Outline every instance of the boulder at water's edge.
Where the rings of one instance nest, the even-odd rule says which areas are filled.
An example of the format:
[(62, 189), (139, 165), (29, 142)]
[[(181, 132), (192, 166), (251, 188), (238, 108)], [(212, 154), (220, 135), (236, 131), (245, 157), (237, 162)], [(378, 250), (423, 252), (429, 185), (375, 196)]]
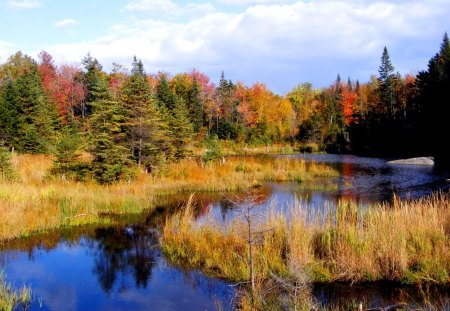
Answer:
[(416, 157), (418, 158), (402, 159), (396, 160), (387, 162), (388, 165), (420, 165), (433, 166), (434, 164), (434, 158), (432, 157)]

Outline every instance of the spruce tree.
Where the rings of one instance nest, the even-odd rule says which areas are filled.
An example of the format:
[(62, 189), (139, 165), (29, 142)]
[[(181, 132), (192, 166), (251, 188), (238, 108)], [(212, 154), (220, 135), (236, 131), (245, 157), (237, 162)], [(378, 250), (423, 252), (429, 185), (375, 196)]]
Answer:
[(41, 153), (49, 153), (53, 149), (56, 136), (54, 131), (60, 126), (60, 120), (55, 106), (51, 105), (48, 101), (44, 93), (37, 65), (35, 62), (26, 62), (26, 66), (16, 73), (16, 71), (12, 65), (8, 64), (11, 73), (5, 77), (5, 82), (3, 90), (0, 95), (0, 110), (1, 114), (0, 121), (3, 134), (2, 135), (8, 145), (14, 147), (20, 152), (40, 154)]
[(188, 153), (187, 147), (192, 137), (193, 129), (189, 119), (188, 110), (184, 101), (176, 95), (170, 87), (166, 77), (162, 75), (157, 88), (157, 98), (159, 105), (159, 109), (163, 119), (168, 125), (166, 133), (169, 136), (170, 146), (169, 154), (176, 159), (180, 159), (186, 156)]
[(55, 150), (54, 166), (51, 172), (56, 175), (60, 175), (70, 179), (80, 180), (84, 180), (88, 172), (88, 165), (79, 161), (78, 158), (80, 155), (81, 143), (81, 139), (78, 132), (71, 119), (70, 119), (67, 125), (62, 128)]
[(109, 184), (117, 182), (120, 180), (132, 177), (131, 163), (128, 150), (124, 145), (126, 135), (124, 130), (125, 124), (124, 112), (119, 102), (112, 99), (112, 97), (108, 89), (107, 81), (104, 79), (97, 82), (92, 89), (92, 94), (96, 101), (88, 103), (92, 106), (92, 112), (91, 121), (93, 138), (91, 152), (93, 156), (92, 166), (93, 176), (96, 181), (102, 184)]
[(193, 85), (189, 95), (190, 106), (189, 104), (190, 114), (194, 132), (198, 133), (200, 129), (203, 125), (203, 101), (201, 97), (201, 88), (197, 80), (196, 76), (194, 76), (193, 81)]
[(380, 84), (379, 90), (380, 94), (380, 98), (382, 102), (386, 108), (387, 112), (390, 117), (394, 117), (395, 103), (395, 83), (394, 66), (392, 65), (388, 51), (385, 46), (381, 58), (381, 64), (379, 68), (379, 77), (378, 79)]
[(427, 146), (426, 150), (436, 157), (439, 164), (445, 165), (449, 165), (450, 152), (448, 147), (442, 139), (443, 135), (448, 132), (448, 117), (450, 113), (450, 42), (447, 33), (445, 33), (439, 51), (428, 63), (428, 70), (420, 72), (417, 77), (417, 84), (418, 94), (417, 101), (419, 108), (416, 118), (418, 131), (421, 135), (422, 144)]
[(150, 90), (147, 80), (142, 62), (135, 57), (133, 61), (131, 75), (125, 83), (121, 92), (121, 100), (123, 104), (126, 118), (126, 122), (125, 126), (127, 137), (127, 141), (126, 145), (129, 149), (132, 157), (139, 166), (143, 165), (147, 170), (156, 165), (160, 158), (165, 156), (165, 145), (164, 129), (167, 128), (161, 118), (159, 111), (155, 102), (151, 97)]
[(177, 100), (171, 116), (171, 122), (169, 123), (170, 129), (173, 134), (171, 141), (175, 149), (174, 151), (174, 155), (176, 159), (181, 159), (185, 157), (189, 154), (188, 145), (192, 138), (193, 130), (192, 125), (188, 116), (188, 111), (185, 104), (183, 100)]
[(89, 104), (96, 100), (96, 90), (99, 84), (103, 83), (102, 81), (105, 77), (102, 71), (103, 67), (96, 58), (93, 58), (88, 52), (87, 56), (82, 59), (82, 64), (85, 70), (84, 75), (84, 83), (86, 90), (86, 97), (83, 105), (80, 106), (80, 111), (76, 112), (83, 118), (90, 115), (92, 112), (93, 107)]
[(16, 177), (15, 173), (11, 164), (11, 154), (8, 149), (2, 146), (0, 146), (0, 180), (10, 180), (15, 178)]

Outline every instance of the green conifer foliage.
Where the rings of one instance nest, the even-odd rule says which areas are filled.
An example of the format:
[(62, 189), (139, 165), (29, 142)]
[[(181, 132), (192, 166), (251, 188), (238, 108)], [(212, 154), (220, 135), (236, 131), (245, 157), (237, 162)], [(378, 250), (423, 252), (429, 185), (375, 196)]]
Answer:
[(144, 70), (142, 62), (134, 58), (131, 77), (124, 84), (120, 97), (123, 104), (126, 119), (125, 126), (127, 141), (126, 145), (129, 149), (133, 160), (140, 166), (144, 167), (148, 170), (157, 165), (160, 159), (168, 152), (165, 141), (166, 139), (164, 131), (167, 127), (162, 120), (155, 101), (151, 98), (150, 90)]
[(93, 176), (96, 181), (102, 184), (111, 184), (119, 181), (123, 179), (128, 179), (132, 177), (131, 162), (129, 158), (129, 151), (124, 145), (126, 135), (124, 130), (125, 124), (125, 119), (123, 110), (120, 103), (112, 99), (112, 97), (108, 89), (107, 81), (104, 79), (98, 82), (91, 91), (96, 101), (88, 103), (94, 108), (91, 118), (93, 140), (91, 152), (93, 156), (92, 167)]

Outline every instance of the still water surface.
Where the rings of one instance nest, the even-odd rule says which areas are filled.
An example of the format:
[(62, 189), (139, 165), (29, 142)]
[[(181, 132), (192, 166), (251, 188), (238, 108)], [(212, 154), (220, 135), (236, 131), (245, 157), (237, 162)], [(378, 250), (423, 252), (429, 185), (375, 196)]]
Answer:
[[(161, 207), (150, 214), (144, 214), (135, 219), (122, 220), (120, 225), (106, 228), (86, 228), (55, 232), (14, 242), (0, 247), (0, 265), (4, 266), (8, 278), (17, 286), (24, 284), (32, 286), (35, 297), (32, 310), (49, 310), (216, 310), (219, 304), (223, 310), (233, 309), (234, 288), (229, 283), (208, 277), (197, 271), (183, 269), (169, 264), (161, 253), (158, 243), (159, 234), (157, 229), (166, 215), (187, 200), (188, 194), (161, 199)], [(364, 158), (352, 156), (320, 155), (296, 155), (288, 157), (302, 158), (306, 160), (327, 163), (341, 172), (340, 178), (320, 179), (306, 183), (266, 183), (257, 192), (260, 197), (259, 203), (263, 209), (275, 199), (282, 208), (301, 198), (310, 208), (319, 208), (329, 201), (336, 201), (342, 198), (351, 198), (364, 204), (391, 200), (394, 193), (403, 198), (423, 196), (437, 190), (448, 191), (450, 183), (444, 181), (450, 176), (431, 167), (389, 166), (384, 159)], [(339, 284), (328, 286), (315, 285), (312, 292), (320, 302), (334, 304), (351, 300), (368, 302), (372, 306), (386, 305), (404, 301), (419, 305), (423, 299), (419, 297), (417, 289), (396, 284), (378, 284), (352, 286)], [(220, 194), (196, 194), (199, 218), (212, 216), (223, 221), (236, 217), (239, 209), (229, 202), (229, 198), (242, 198), (247, 193), (224, 193)], [(432, 296), (438, 299), (449, 300), (449, 289), (432, 289)]]

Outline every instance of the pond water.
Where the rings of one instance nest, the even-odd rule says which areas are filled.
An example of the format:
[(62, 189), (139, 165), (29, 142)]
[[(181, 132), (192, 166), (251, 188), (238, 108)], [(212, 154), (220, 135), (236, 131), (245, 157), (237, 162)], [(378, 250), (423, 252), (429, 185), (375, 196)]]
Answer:
[[(118, 225), (105, 228), (81, 228), (65, 231), (60, 231), (16, 241), (0, 246), (0, 266), (4, 266), (7, 277), (16, 286), (31, 285), (35, 298), (31, 310), (74, 310), (215, 310), (219, 308), (229, 310), (233, 308), (234, 287), (223, 281), (207, 277), (198, 271), (188, 270), (169, 264), (161, 253), (158, 243), (159, 235), (157, 228), (168, 213), (174, 210), (189, 198), (187, 194), (162, 198), (159, 203), (160, 208), (136, 218), (119, 221)], [(389, 166), (384, 159), (363, 158), (352, 156), (320, 155), (294, 155), (289, 157), (300, 158), (310, 161), (327, 163), (337, 169), (342, 175), (337, 178), (316, 180), (303, 183), (267, 183), (257, 190), (261, 207), (267, 206), (270, 201), (276, 200), (280, 206), (287, 206), (297, 198), (301, 198), (309, 206), (316, 208), (322, 206), (327, 201), (336, 201), (342, 198), (351, 198), (364, 204), (391, 200), (394, 193), (403, 198), (423, 196), (437, 190), (449, 191), (450, 183), (444, 181), (450, 177), (447, 173), (438, 171), (431, 167)], [(420, 304), (424, 301), (418, 294), (417, 289), (396, 284), (378, 284), (351, 286), (347, 284), (315, 285), (312, 291), (315, 297), (323, 303), (337, 304), (341, 301), (365, 301), (372, 306), (388, 305), (404, 301), (414, 304)], [(197, 210), (200, 217), (212, 217), (225, 221), (236, 216), (238, 211), (228, 199), (246, 197), (246, 193), (196, 194)], [(431, 289), (427, 298), (449, 301), (449, 289)]]

